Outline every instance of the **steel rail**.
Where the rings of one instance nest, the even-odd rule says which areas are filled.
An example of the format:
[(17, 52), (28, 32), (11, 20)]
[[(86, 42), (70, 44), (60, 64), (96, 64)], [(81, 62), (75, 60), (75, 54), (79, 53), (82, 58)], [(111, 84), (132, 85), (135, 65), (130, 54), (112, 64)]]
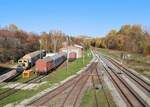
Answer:
[[(125, 99), (126, 97), (126, 99), (130, 105), (132, 107), (137, 106), (137, 104), (138, 102), (141, 107), (144, 106), (142, 107), (147, 107), (147, 105), (136, 93), (123, 79), (114, 72), (114, 69), (112, 69), (105, 63), (106, 65), (105, 66), (103, 65), (105, 70), (106, 70), (109, 75), (113, 81), (113, 82), (117, 87), (120, 91), (124, 97)], [(105, 62), (104, 60), (102, 57), (101, 59)], [(111, 72), (108, 71), (108, 67), (109, 69)]]

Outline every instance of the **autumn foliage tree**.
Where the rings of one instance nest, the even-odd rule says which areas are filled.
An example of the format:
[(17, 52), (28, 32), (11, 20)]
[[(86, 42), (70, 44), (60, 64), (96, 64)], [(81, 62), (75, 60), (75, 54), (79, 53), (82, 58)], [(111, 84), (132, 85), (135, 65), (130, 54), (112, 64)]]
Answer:
[(81, 35), (77, 36), (69, 36), (64, 33), (61, 31), (57, 30), (53, 30), (49, 32), (43, 32), (39, 35), (31, 32), (25, 32), (24, 30), (20, 29), (14, 24), (10, 24), (9, 26), (0, 29), (0, 62), (6, 62), (10, 60), (12, 60), (16, 61), (20, 58), (27, 53), (41, 49), (40, 48), (40, 44), (39, 39), (41, 42), (41, 48), (45, 50), (47, 50), (47, 52), (56, 52), (67, 43), (70, 45), (77, 44), (81, 45), (86, 49), (90, 48), (90, 46), (101, 48), (105, 48), (118, 50), (134, 52), (140, 53), (146, 55), (150, 55), (150, 34), (144, 30), (142, 28), (140, 25), (123, 25), (118, 31), (116, 30), (111, 30), (105, 37), (99, 38), (101, 37), (93, 38), (86, 36)]
[(61, 31), (55, 30), (49, 32), (47, 32), (49, 33), (43, 32), (40, 37), (41, 42), (41, 46), (43, 50), (44, 49), (48, 51), (49, 52), (56, 52), (62, 47), (64, 42), (66, 41), (67, 35)]
[(37, 42), (39, 37), (35, 34), (31, 33), (28, 33), (18, 28), (16, 25), (12, 24), (7, 27), (2, 29), (0, 29), (0, 62), (5, 62), (11, 60), (17, 61), (17, 60), (25, 54), (33, 51), (37, 50), (38, 46), (39, 48), (39, 43)]
[(150, 37), (149, 33), (145, 32), (140, 25), (125, 25), (121, 27), (120, 30), (116, 31), (117, 30), (112, 30), (105, 36), (107, 37), (101, 38), (96, 38), (93, 43), (92, 41), (91, 44), (93, 46), (100, 47), (104, 48), (113, 49), (125, 51), (135, 52), (143, 54), (148, 54), (150, 53), (149, 46), (150, 41)]

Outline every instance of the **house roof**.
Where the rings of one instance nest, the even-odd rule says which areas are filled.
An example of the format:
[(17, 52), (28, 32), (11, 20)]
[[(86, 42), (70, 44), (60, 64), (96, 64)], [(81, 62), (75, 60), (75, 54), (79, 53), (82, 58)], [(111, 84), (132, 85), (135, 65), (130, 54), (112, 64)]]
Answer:
[(83, 49), (83, 47), (79, 45), (78, 45), (74, 44), (76, 45), (64, 47), (59, 50), (71, 49)]
[(74, 46), (82, 49), (83, 47), (80, 45), (75, 44)]

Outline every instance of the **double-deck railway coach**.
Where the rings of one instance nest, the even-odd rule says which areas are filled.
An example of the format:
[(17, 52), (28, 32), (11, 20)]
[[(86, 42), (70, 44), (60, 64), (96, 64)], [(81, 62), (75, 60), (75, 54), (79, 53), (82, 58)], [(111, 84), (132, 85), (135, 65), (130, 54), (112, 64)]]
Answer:
[(67, 58), (67, 54), (65, 53), (59, 53), (53, 56), (43, 57), (45, 58), (37, 60), (35, 66), (37, 75), (38, 74), (48, 74), (49, 71), (56, 68), (57, 67), (64, 62)]

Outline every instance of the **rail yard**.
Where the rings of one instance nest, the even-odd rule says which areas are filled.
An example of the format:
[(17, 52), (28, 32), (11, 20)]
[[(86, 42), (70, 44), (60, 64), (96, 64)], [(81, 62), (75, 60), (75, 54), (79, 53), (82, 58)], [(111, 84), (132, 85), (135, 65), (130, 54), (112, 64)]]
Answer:
[[(58, 69), (62, 70), (61, 69), (65, 70), (66, 68), (66, 67), (65, 63), (63, 63), (66, 59), (66, 55), (64, 54), (59, 53), (55, 55), (51, 58), (47, 57), (42, 58), (44, 59), (49, 58), (49, 60), (46, 60), (50, 62), (50, 65), (45, 66), (48, 67), (49, 67), (46, 74), (44, 73), (40, 73), (40, 76), (38, 72), (36, 72), (37, 71), (39, 70), (35, 68), (34, 68), (34, 64), (32, 68), (36, 70), (35, 71), (34, 77), (33, 75), (33, 77), (22, 80), (24, 81), (20, 83), (16, 83), (15, 85), (11, 87), (7, 86), (7, 84), (11, 84), (11, 81), (15, 81), (15, 78), (19, 78), (12, 75), (11, 75), (12, 77), (8, 79), (4, 79), (4, 83), (2, 80), (0, 92), (0, 97), (1, 101), (0, 103), (1, 105), (5, 105), (7, 101), (7, 99), (11, 98), (11, 96), (16, 96), (16, 94), (21, 93), (22, 93), (23, 90), (21, 89), (25, 89), (28, 90), (27, 87), (32, 87), (30, 86), (35, 84), (33, 83), (39, 84), (37, 83), (41, 84), (44, 82), (40, 83), (45, 79), (49, 79), (47, 78), (51, 75), (48, 75), (48, 71), (53, 70), (53, 71), (57, 71), (57, 69), (60, 70)], [(79, 63), (81, 62), (76, 61), (68, 63), (70, 66), (72, 63), (76, 63), (81, 64)], [(69, 75), (71, 76), (71, 74), (67, 74), (67, 75), (65, 73), (64, 77), (62, 77), (62, 80), (66, 76)], [(20, 71), (18, 74), (20, 78), (21, 76), (20, 74), (24, 71)], [(19, 60), (20, 61), (19, 64), (19, 70), (21, 66), (20, 62), (22, 61)], [(78, 66), (79, 68), (75, 68), (74, 70), (76, 69), (80, 69), (80, 66), (80, 65)], [(55, 74), (57, 75), (59, 74), (60, 76), (59, 72), (58, 74), (54, 72), (54, 76)], [(73, 68), (68, 67), (68, 70)], [(53, 75), (52, 71), (51, 73), (50, 71), (49, 73)], [(55, 78), (51, 78), (54, 79), (55, 82), (56, 80)], [(7, 87), (6, 89), (1, 87)], [(10, 71), (9, 73), (14, 73)], [(30, 61), (25, 61), (25, 62), (29, 62)], [(24, 65), (28, 65), (26, 64), (21, 64)], [(71, 59), (73, 58), (71, 55)], [(37, 61), (38, 63), (38, 59), (36, 59)], [(30, 68), (26, 68), (24, 69), (28, 69)], [(72, 69), (72, 73), (74, 72)], [(54, 80), (49, 81), (51, 82)], [(50, 85), (45, 86), (47, 87)], [(25, 63), (24, 62), (24, 61), (21, 62)], [(7, 75), (7, 74), (8, 73), (4, 74)], [(37, 90), (35, 91), (40, 91), (38, 90)], [(86, 61), (85, 64), (87, 63)], [(59, 66), (60, 64), (60, 68)], [(43, 72), (42, 70), (41, 72)], [(36, 66), (36, 63), (35, 64)], [(62, 63), (64, 64), (61, 64)]]
[[(9, 83), (18, 75), (19, 75), (24, 71), (20, 71), (23, 69), (25, 70), (35, 66), (35, 73), (33, 77), (25, 80), (21, 84), (17, 84), (11, 87), (1, 88), (0, 93), (1, 106), (6, 106), (31, 107), (45, 106), (64, 107), (80, 107), (85, 94), (87, 89), (91, 89), (92, 91), (93, 99), (92, 97), (93, 102), (91, 106), (99, 107), (102, 105), (109, 107), (113, 106), (113, 107), (117, 106), (128, 107), (150, 107), (150, 80), (141, 75), (137, 73), (132, 71), (120, 63), (116, 60), (110, 57), (100, 53), (97, 51), (93, 50), (89, 51), (93, 57), (91, 61), (87, 63), (88, 65), (79, 71), (63, 79), (56, 84), (52, 86), (50, 84), (51, 82), (46, 83), (47, 79), (50, 81), (52, 80), (51, 76), (58, 72), (57, 69), (66, 69), (65, 62), (68, 56), (64, 53), (60, 53), (53, 55), (53, 57), (42, 55), (43, 59), (40, 59), (41, 54), (38, 50), (39, 55), (31, 53), (34, 57), (37, 56), (37, 58), (30, 57), (30, 62), (24, 57), (25, 61), (22, 59), (19, 60), (19, 68), (17, 68), (19, 73), (14, 75), (14, 73), (11, 78), (4, 80), (5, 76), (3, 78), (1, 75), (1, 87), (5, 87)], [(35, 85), (35, 84), (39, 87), (41, 87), (36, 84), (43, 84), (45, 85), (40, 85), (46, 87), (41, 90), (36, 91), (32, 96), (18, 100), (20, 102), (11, 102), (6, 105), (7, 99), (11, 98), (11, 96), (17, 96), (18, 93), (23, 92), (23, 90), (27, 90), (31, 88), (31, 92), (33, 89), (30, 87)], [(70, 64), (73, 63), (72, 60), (75, 54), (71, 53), (70, 56), (71, 60)], [(100, 90), (103, 94), (102, 98), (98, 93)], [(105, 104), (101, 103), (100, 99), (104, 99)], [(14, 70), (10, 71), (3, 75), (10, 73), (15, 71)], [(63, 66), (59, 68), (58, 66)], [(27, 55), (30, 56), (30, 54)], [(23, 66), (23, 68), (20, 67)], [(28, 94), (30, 93), (25, 93)]]
[(0, 0), (0, 107), (150, 107), (150, 19), (150, 0)]

